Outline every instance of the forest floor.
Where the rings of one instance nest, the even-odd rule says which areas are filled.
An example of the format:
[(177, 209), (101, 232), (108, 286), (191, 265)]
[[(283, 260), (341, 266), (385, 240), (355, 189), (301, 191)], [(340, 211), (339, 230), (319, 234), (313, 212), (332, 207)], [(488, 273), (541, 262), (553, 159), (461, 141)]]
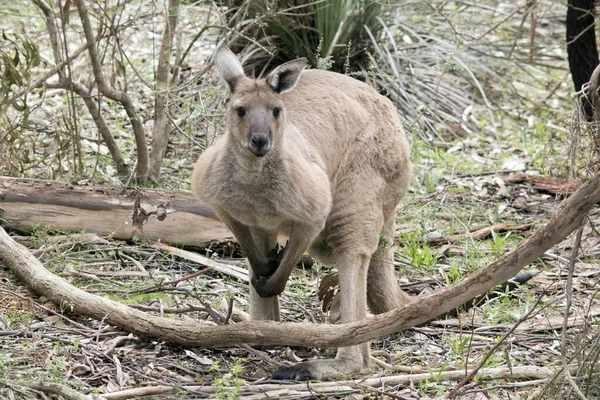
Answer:
[[(465, 376), (459, 372), (481, 365), (486, 373), (462, 387), (456, 399), (539, 399), (600, 398), (600, 301), (597, 297), (600, 275), (600, 207), (588, 215), (577, 254), (573, 255), (574, 237), (569, 237), (524, 270), (534, 277), (510, 292), (498, 292), (468, 310), (461, 310), (457, 315), (372, 341), (372, 368), (338, 382), (297, 384), (269, 380), (270, 374), (278, 365), (334, 355), (335, 349), (236, 346), (216, 349), (191, 348), (138, 337), (98, 321), (77, 316), (28, 290), (11, 271), (0, 266), (0, 399), (32, 398), (18, 382), (38, 380), (63, 384), (83, 393), (101, 394), (157, 385), (169, 389), (150, 398), (286, 398), (365, 398), (436, 399), (448, 395)], [(416, 121), (404, 121), (411, 141), (416, 178), (398, 209), (395, 261), (399, 283), (414, 297), (456, 282), (514, 248), (552, 217), (580, 181), (571, 179), (574, 170), (583, 181), (592, 169), (587, 125), (574, 118), (573, 93), (564, 50), (564, 9), (551, 2), (541, 2), (537, 63), (527, 64), (528, 37), (514, 41), (523, 47), (520, 60), (500, 65), (483, 58), (486, 67), (509, 79), (494, 80), (495, 75), (486, 75), (478, 81), (488, 97), (475, 96), (465, 118), (470, 125), (434, 134), (424, 131)], [(152, 290), (158, 282), (186, 277), (204, 266), (148, 242), (93, 238), (69, 232), (36, 229), (31, 232), (10, 232), (14, 239), (28, 247), (50, 271), (82, 289), (160, 316), (228, 323), (247, 319), (248, 295), (245, 262), (234, 242), (203, 249), (189, 249), (236, 268), (237, 274), (211, 272)], [(59, 156), (65, 145), (52, 117), (63, 101), (64, 91), (50, 90), (32, 116), (29, 140), (37, 139), (40, 162), (28, 169), (18, 169), (22, 159), (0, 167), (1, 174), (69, 180), (69, 161)], [(177, 132), (169, 148), (162, 186), (187, 190), (193, 161), (222, 122), (223, 87), (212, 92), (217, 77), (210, 77), (199, 88), (210, 100), (211, 123), (197, 125), (199, 133)], [(307, 262), (295, 269), (281, 298), (282, 321), (326, 323), (327, 315), (317, 295), (320, 285), (331, 270), (317, 263)], [(91, 173), (80, 181), (117, 184), (105, 151), (97, 157), (97, 140), (84, 140)], [(120, 115), (112, 121), (125, 148), (134, 146)], [(209, 38), (198, 58), (206, 57), (215, 44)], [(571, 287), (566, 286), (570, 262), (575, 262)], [(573, 384), (564, 379), (563, 366), (568, 363)], [(520, 23), (521, 14), (515, 15), (513, 25)], [(566, 310), (567, 296), (572, 305)]]

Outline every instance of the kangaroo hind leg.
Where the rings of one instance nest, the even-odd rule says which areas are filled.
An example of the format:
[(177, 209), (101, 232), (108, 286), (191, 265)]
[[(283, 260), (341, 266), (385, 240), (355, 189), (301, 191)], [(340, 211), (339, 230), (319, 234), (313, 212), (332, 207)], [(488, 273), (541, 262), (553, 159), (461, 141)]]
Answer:
[[(279, 367), (273, 374), (273, 379), (292, 380), (324, 380), (355, 373), (368, 366), (369, 360), (369, 343), (364, 343), (359, 345), (338, 348), (336, 359), (320, 359), (303, 362), (290, 366)], [(370, 258), (367, 252), (360, 254), (353, 253), (351, 257), (345, 257), (337, 263), (339, 269), (340, 287), (341, 323), (347, 323), (366, 319), (366, 274)]]
[(371, 258), (367, 278), (367, 299), (369, 308), (373, 314), (378, 314), (383, 313), (399, 307), (411, 301), (410, 297), (400, 288), (397, 282), (393, 260), (393, 248), (395, 229), (395, 221), (396, 215), (394, 206), (388, 210), (384, 210), (384, 214), (383, 234), (378, 247), (376, 251)]

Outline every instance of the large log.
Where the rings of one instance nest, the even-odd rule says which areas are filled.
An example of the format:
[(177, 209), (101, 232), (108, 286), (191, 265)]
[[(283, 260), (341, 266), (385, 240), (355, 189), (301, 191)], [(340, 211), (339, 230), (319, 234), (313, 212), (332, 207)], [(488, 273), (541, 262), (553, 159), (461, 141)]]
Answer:
[(4, 226), (30, 231), (34, 227), (46, 227), (57, 230), (74, 231), (81, 230), (126, 240), (135, 237), (177, 245), (187, 245), (204, 246), (210, 243), (233, 240), (233, 235), (207, 206), (199, 202), (191, 192), (91, 185), (81, 185), (52, 181), (0, 177), (0, 218), (5, 219)]

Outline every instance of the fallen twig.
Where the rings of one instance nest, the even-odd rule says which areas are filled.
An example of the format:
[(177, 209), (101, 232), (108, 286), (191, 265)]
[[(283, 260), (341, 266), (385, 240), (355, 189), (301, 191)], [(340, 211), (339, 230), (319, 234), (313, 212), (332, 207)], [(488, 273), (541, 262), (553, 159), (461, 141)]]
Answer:
[[(224, 274), (231, 276), (246, 282), (249, 282), (249, 277), (246, 269), (222, 263), (196, 253), (184, 250), (158, 242), (154, 242), (152, 246), (160, 250), (170, 253), (186, 260), (195, 262), (213, 269)], [(205, 273), (204, 269), (198, 273)]]
[(531, 224), (500, 223), (487, 227), (473, 229), (468, 234), (458, 234), (446, 237), (443, 236), (427, 238), (427, 244), (436, 244), (440, 243), (453, 242), (464, 239), (471, 238), (476, 240), (480, 240), (488, 237), (492, 235), (492, 231), (496, 232), (519, 231), (527, 230), (531, 228)]

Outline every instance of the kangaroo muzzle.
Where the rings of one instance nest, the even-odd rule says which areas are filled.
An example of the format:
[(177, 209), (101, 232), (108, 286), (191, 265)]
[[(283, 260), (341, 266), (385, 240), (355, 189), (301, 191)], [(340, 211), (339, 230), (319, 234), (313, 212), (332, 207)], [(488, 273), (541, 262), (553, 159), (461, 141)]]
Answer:
[(259, 157), (263, 156), (270, 151), (271, 147), (271, 143), (267, 135), (252, 134), (249, 140), (248, 147), (251, 152), (255, 155)]

